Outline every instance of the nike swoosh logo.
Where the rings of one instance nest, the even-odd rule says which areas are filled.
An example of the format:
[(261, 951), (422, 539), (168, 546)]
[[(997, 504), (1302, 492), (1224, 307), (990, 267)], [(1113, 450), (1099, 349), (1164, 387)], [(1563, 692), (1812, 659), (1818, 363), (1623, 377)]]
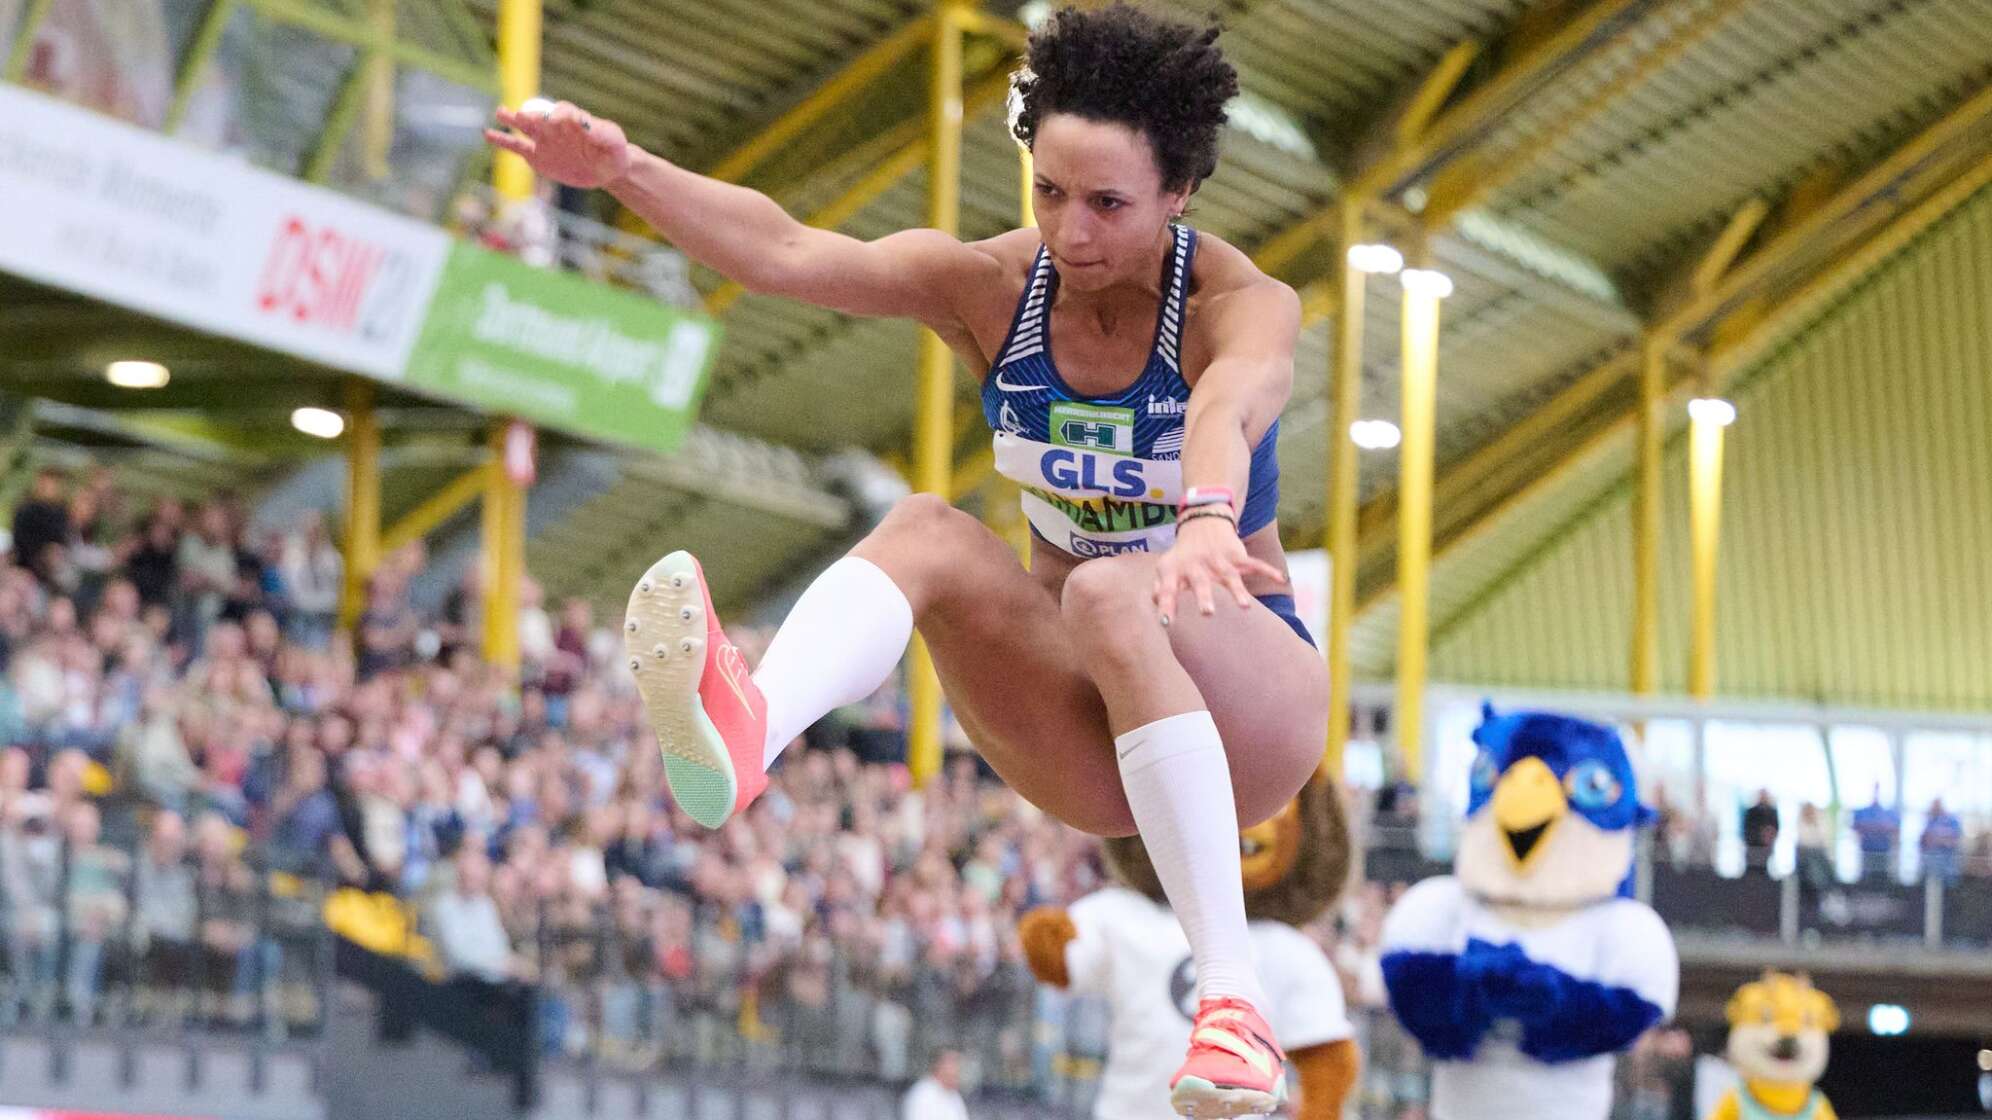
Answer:
[(995, 378), (995, 384), (1001, 390), (1008, 392), (1022, 392), (1035, 391), (1045, 387), (1038, 384), (1010, 384), (1003, 379), (1003, 375), (999, 372)]

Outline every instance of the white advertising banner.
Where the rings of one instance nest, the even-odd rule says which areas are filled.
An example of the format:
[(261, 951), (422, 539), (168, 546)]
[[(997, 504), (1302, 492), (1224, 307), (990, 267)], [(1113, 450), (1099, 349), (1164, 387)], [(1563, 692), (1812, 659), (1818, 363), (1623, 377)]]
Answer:
[(420, 330), (448, 252), (449, 238), (441, 229), (215, 154), (21, 88), (0, 84), (0, 270), (338, 368), (384, 378), (399, 378)]

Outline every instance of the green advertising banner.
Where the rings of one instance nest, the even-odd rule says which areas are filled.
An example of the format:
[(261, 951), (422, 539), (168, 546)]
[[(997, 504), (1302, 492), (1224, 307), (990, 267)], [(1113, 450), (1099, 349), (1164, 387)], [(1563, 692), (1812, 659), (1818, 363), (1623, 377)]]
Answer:
[(462, 243), (454, 244), (401, 382), (411, 388), (467, 403), (492, 412), (517, 415), (554, 429), (660, 452), (675, 448), (693, 421), (720, 335), (718, 323), (704, 316), (556, 271), (535, 268), (510, 257)]

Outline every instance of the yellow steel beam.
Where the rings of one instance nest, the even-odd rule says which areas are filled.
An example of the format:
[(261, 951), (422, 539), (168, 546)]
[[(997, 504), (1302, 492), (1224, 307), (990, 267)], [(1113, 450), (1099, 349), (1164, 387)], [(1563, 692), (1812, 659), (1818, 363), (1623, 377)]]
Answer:
[(1728, 304), (1764, 282), (1800, 252), (1812, 247), (1836, 225), (1857, 216), (1893, 191), (1943, 148), (1970, 135), (1992, 112), (1992, 86), (1988, 86), (1896, 149), (1888, 157), (1839, 189), (1827, 201), (1777, 232), (1767, 244), (1729, 269), (1711, 288), (1673, 310), (1653, 326), (1660, 334), (1679, 338), (1702, 326)]
[(1610, 80), (1591, 92), (1581, 103), (1562, 112), (1515, 147), (1496, 153), (1481, 150), (1442, 169), (1435, 175), (1429, 189), (1429, 201), (1421, 216), (1434, 228), (1447, 226), (1456, 215), (1508, 184), (1527, 169), (1538, 165), (1542, 156), (1628, 92), (1646, 82), (1703, 39), (1751, 0), (1717, 0), (1669, 33), (1665, 39), (1643, 51)]
[(507, 421), (500, 419), (491, 424), (491, 462), (483, 474), (484, 490), (482, 512), (481, 559), (484, 583), (482, 647), (486, 661), (507, 670), (516, 670), (520, 661), (519, 609), (524, 576), (525, 492), (504, 470)]
[(821, 86), (722, 159), (705, 173), (714, 178), (735, 182), (833, 108), (851, 98), (932, 38), (932, 18), (923, 16), (904, 25), (845, 65)]
[(210, 0), (195, 35), (176, 73), (174, 92), (162, 125), (162, 131), (170, 135), (178, 132), (193, 97), (206, 73), (239, 0)]
[[(917, 121), (908, 127), (906, 140), (873, 166), (867, 173), (836, 198), (805, 219), (806, 224), (819, 228), (834, 228), (846, 221), (922, 164), (930, 161), (933, 149), (928, 130)], [(960, 107), (964, 116), (971, 116), (999, 100), (1008, 88), (1008, 74), (998, 74), (980, 81), (963, 96)], [(722, 314), (747, 293), (741, 285), (728, 280), (705, 298), (704, 307), (709, 314)]]
[(1838, 255), (1832, 263), (1757, 316), (1757, 323), (1749, 333), (1717, 341), (1708, 354), (1708, 372), (1713, 381), (1712, 390), (1719, 393), (1728, 377), (1850, 285), (1906, 246), (1909, 242), (1992, 183), (1992, 154), (1987, 154), (1951, 182), (1846, 253)]
[(1340, 308), (1331, 360), (1329, 393), (1327, 507), (1327, 547), (1330, 557), (1330, 590), (1326, 640), (1330, 679), (1328, 727), (1323, 764), (1333, 781), (1341, 781), (1352, 712), (1352, 669), (1349, 641), (1355, 606), (1355, 578), (1358, 562), (1357, 508), (1359, 456), (1349, 428), (1360, 415), (1366, 275), (1350, 263), (1348, 249), (1362, 240), (1363, 200), (1349, 197), (1341, 208), (1341, 229), (1337, 239), (1340, 267), (1335, 304)]
[(1399, 486), (1400, 502), (1398, 552), (1399, 632), (1395, 710), (1393, 720), (1406, 779), (1415, 784), (1422, 778), (1423, 710), (1429, 630), (1428, 604), (1432, 514), (1431, 497), (1434, 445), (1440, 297), (1413, 284), (1405, 284), (1402, 304), (1401, 443), (1399, 449)]
[(1024, 227), (1033, 228), (1037, 225), (1034, 212), (1034, 160), (1030, 150), (1019, 145), (1020, 173), (1020, 217)]
[(1027, 46), (1030, 30), (1022, 23), (993, 14), (974, 7), (964, 6), (957, 14), (956, 18), (964, 31), (996, 38), (1021, 51)]
[[(541, 78), (542, 0), (498, 0), (498, 48), (502, 104), (515, 109), (528, 99), (538, 94)], [(530, 166), (521, 158), (509, 152), (497, 151), (494, 155), (493, 174), (494, 186), (502, 198), (514, 200), (530, 197), (533, 190), (533, 176)]]
[[(361, 163), (365, 173), (373, 180), (383, 180), (389, 172), (388, 159), (394, 138), (395, 124), (396, 63), (388, 49), (375, 49), (363, 67), (366, 71), (362, 129)], [(379, 41), (386, 45), (396, 38), (396, 0), (367, 0), (367, 19)]]
[(1452, 94), (1469, 66), (1480, 56), (1483, 46), (1478, 40), (1468, 40), (1457, 44), (1446, 52), (1420, 82), (1390, 128), (1393, 150), (1408, 148), (1418, 143), (1445, 102)]
[(1724, 425), (1697, 416), (1690, 423), (1690, 536), (1692, 561), (1691, 582), (1691, 631), (1688, 690), (1693, 698), (1706, 701), (1713, 696), (1715, 680), (1716, 586), (1721, 507)]
[(345, 383), (347, 481), (343, 559), (343, 580), (339, 616), (342, 627), (351, 627), (364, 610), (368, 583), (380, 560), (380, 430), (375, 408), (375, 386), (369, 381), (353, 377)]
[(464, 472), (431, 495), (382, 532), (380, 540), (382, 554), (390, 554), (425, 537), (482, 495), (487, 490), (489, 472), (499, 468), (492, 461)]
[(1699, 295), (1711, 290), (1734, 263), (1748, 241), (1769, 213), (1769, 206), (1762, 198), (1753, 197), (1739, 207), (1706, 252), (1698, 259), (1689, 277), (1688, 291)]
[[(934, 19), (929, 115), (931, 129), (927, 219), (930, 227), (953, 235), (958, 229), (962, 126), (964, 122), (961, 13), (968, 6), (961, 0), (943, 0)], [(916, 405), (914, 463), (917, 488), (925, 493), (952, 496), (955, 358), (947, 343), (931, 330), (922, 329)], [(942, 692), (925, 642), (915, 636), (908, 673), (910, 720), (908, 743), (909, 766), (914, 783), (922, 787), (939, 772), (942, 760), (941, 727)]]
[(1667, 424), (1666, 405), (1668, 394), (1667, 339), (1654, 333), (1642, 340), (1639, 404), (1639, 442), (1636, 472), (1638, 480), (1634, 518), (1634, 594), (1630, 680), (1635, 695), (1652, 695), (1658, 691), (1660, 596), (1659, 554), (1663, 512), (1662, 461)]

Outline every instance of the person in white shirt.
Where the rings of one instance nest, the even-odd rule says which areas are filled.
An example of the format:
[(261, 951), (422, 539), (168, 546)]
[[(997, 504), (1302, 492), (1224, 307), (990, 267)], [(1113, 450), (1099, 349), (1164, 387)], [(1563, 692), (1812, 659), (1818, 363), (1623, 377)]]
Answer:
[(929, 1073), (914, 1083), (902, 1099), (899, 1120), (968, 1120), (970, 1114), (960, 1091), (960, 1054), (952, 1050), (942, 1050), (936, 1056)]

